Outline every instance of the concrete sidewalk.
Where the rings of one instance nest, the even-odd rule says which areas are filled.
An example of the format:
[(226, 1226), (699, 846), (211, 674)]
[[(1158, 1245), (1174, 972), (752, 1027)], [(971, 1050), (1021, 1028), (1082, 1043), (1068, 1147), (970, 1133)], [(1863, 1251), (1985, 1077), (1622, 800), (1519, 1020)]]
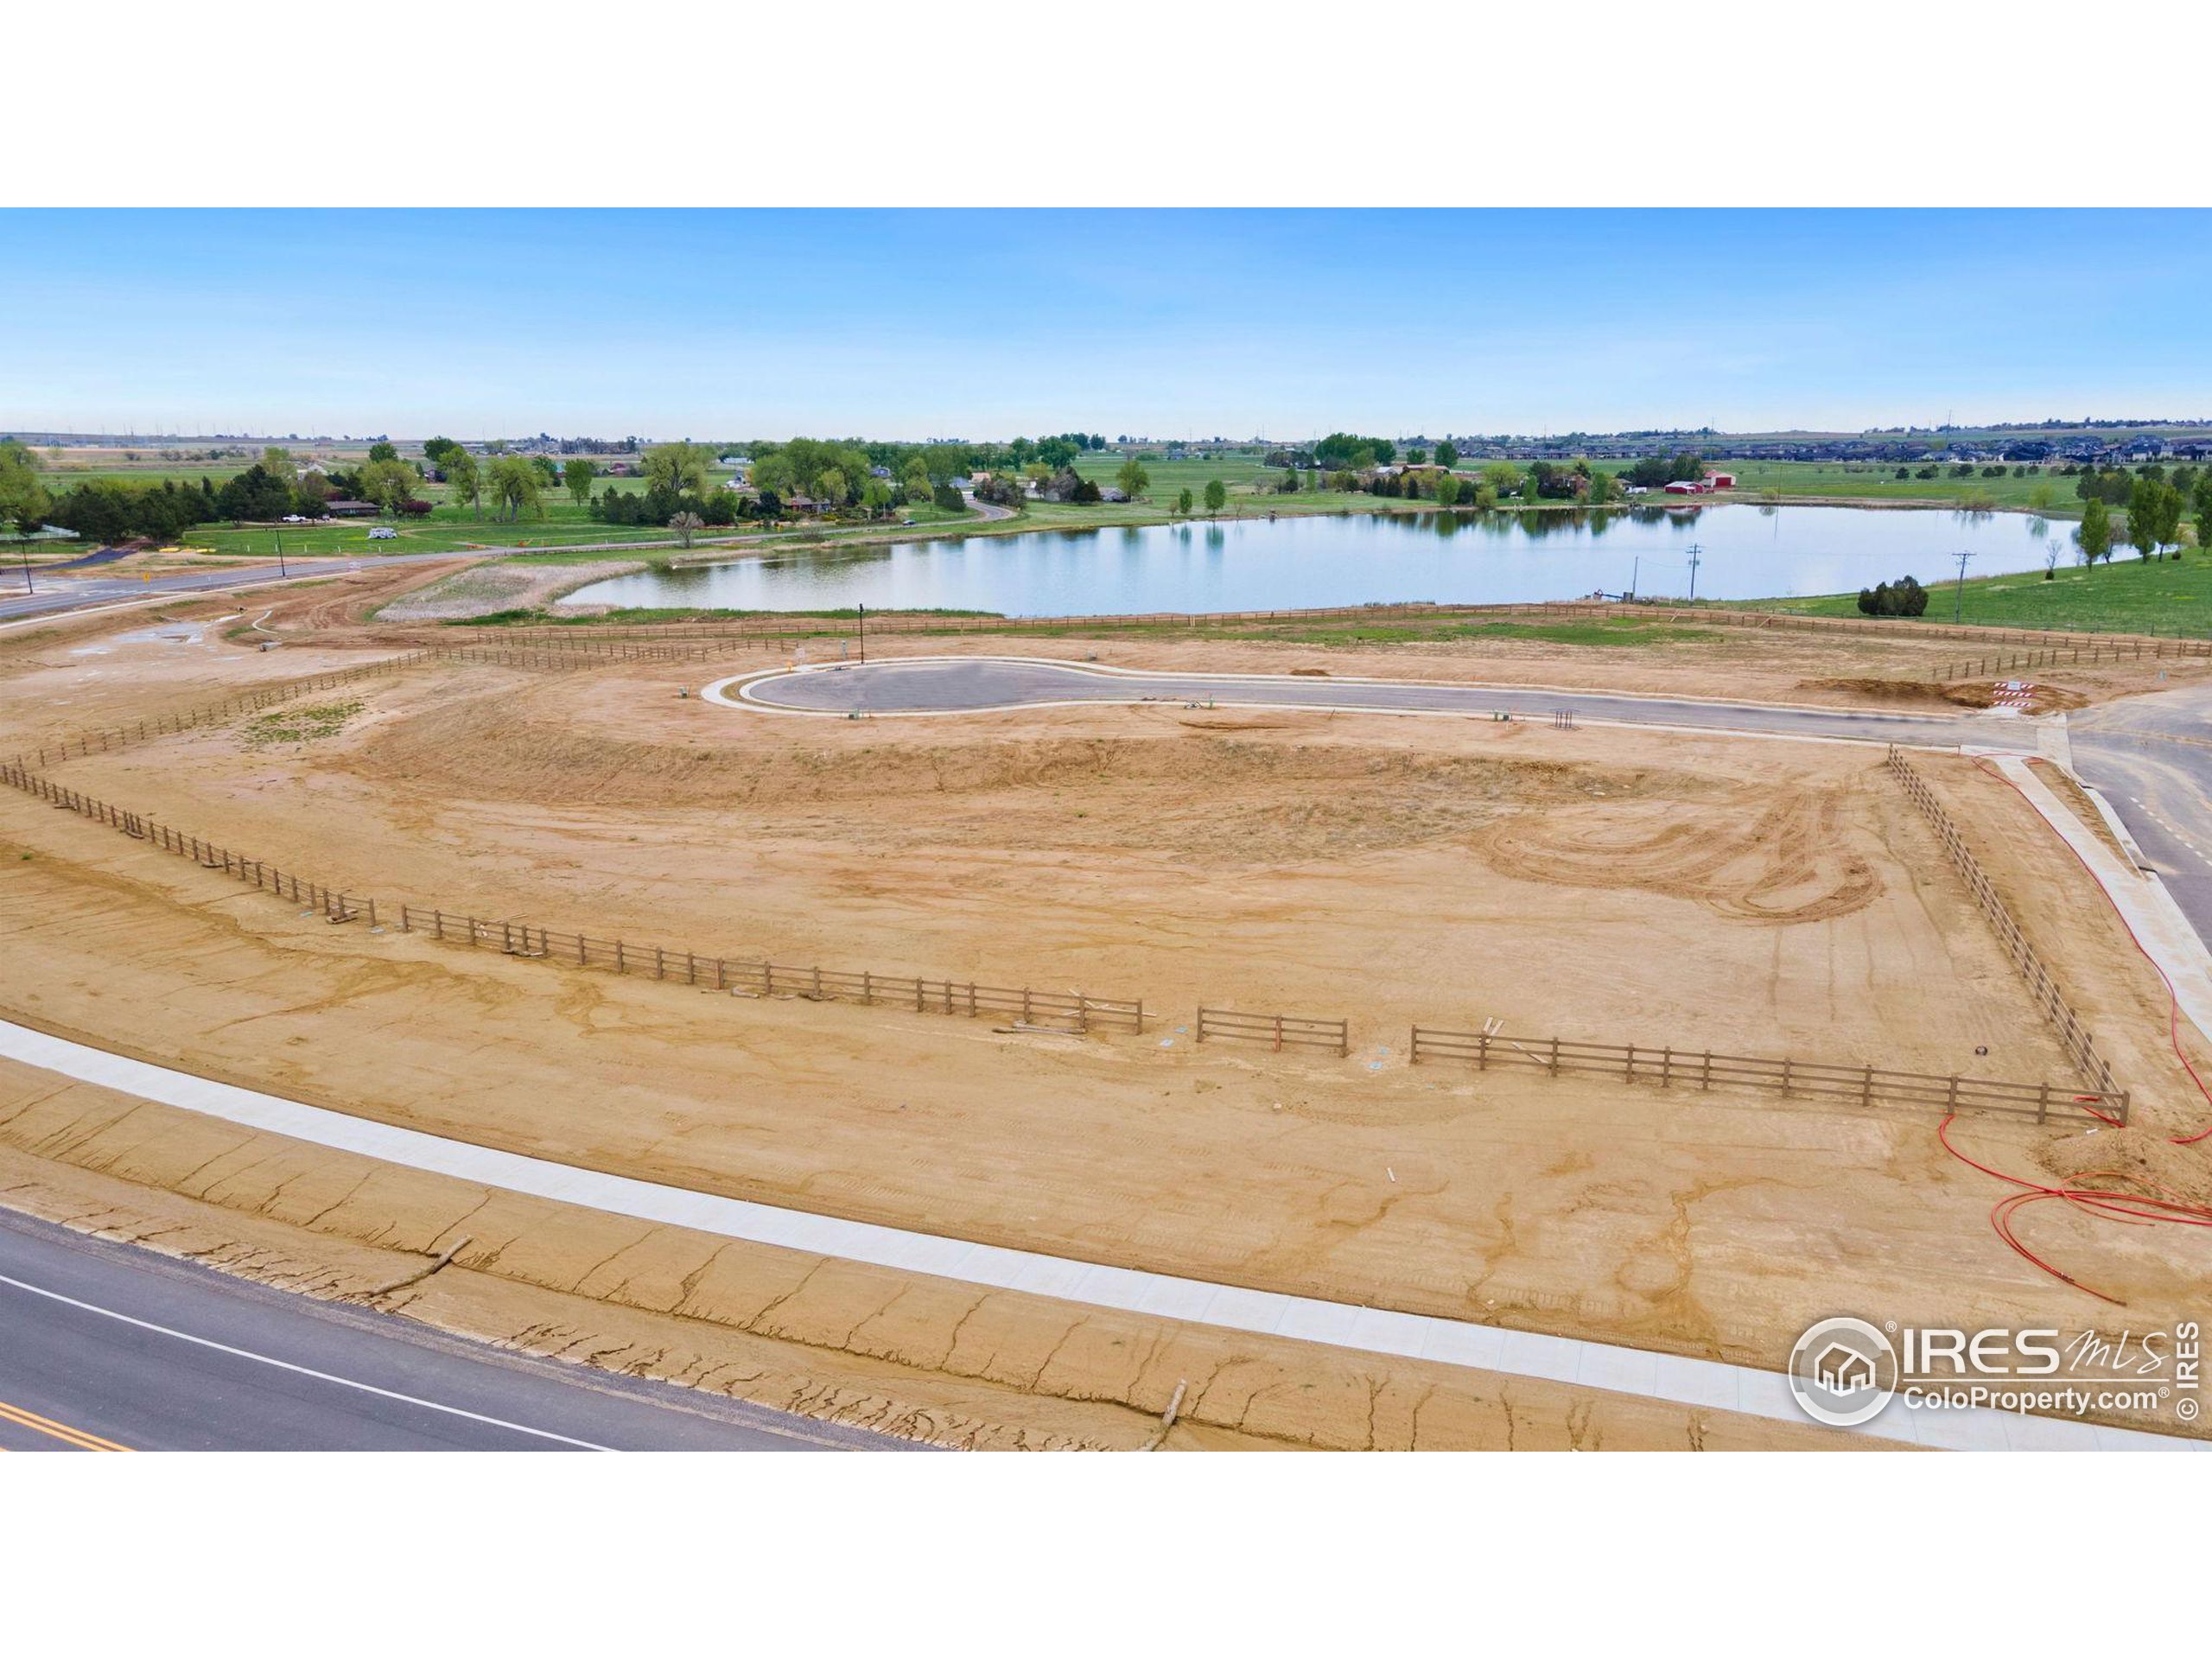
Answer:
[[(1213, 1283), (788, 1210), (569, 1166), (381, 1123), (159, 1067), (0, 1020), (0, 1055), (120, 1093), (429, 1173), (717, 1236), (1096, 1306), (1580, 1386), (1796, 1424), (1805, 1421), (1779, 1372)], [(2212, 1452), (2212, 1444), (2085, 1422), (1986, 1410), (1935, 1411), (1910, 1408), (1899, 1398), (1860, 1432), (1871, 1439), (1953, 1449), (2169, 1450)]]

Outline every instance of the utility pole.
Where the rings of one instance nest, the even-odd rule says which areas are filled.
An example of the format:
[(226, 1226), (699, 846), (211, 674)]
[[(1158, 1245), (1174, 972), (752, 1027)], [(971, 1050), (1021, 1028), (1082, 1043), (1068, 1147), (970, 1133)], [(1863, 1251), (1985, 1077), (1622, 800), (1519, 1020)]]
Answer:
[(32, 594), (35, 591), (32, 571), (28, 556), (28, 541), (26, 540), (21, 550), (21, 555), (27, 595)]
[(1962, 615), (1963, 582), (1967, 565), (1976, 555), (1971, 550), (1962, 550), (1955, 556), (1958, 569), (1957, 582), (1955, 590), (1955, 626), (1961, 621)]
[(859, 626), (859, 660), (862, 663), (866, 662), (865, 649), (865, 605), (862, 603), (858, 606)]
[(1640, 555), (1637, 555), (1632, 564), (1632, 574), (1631, 587), (1627, 597), (1631, 601), (1635, 599), (1640, 582)]
[(1692, 543), (1688, 550), (1688, 563), (1690, 574), (1689, 593), (1688, 596), (1691, 602), (1694, 602), (1696, 572), (1700, 562), (1701, 550), (1698, 544)]
[(281, 529), (276, 532), (276, 548), (280, 567), (280, 579), (288, 575), (282, 545)]

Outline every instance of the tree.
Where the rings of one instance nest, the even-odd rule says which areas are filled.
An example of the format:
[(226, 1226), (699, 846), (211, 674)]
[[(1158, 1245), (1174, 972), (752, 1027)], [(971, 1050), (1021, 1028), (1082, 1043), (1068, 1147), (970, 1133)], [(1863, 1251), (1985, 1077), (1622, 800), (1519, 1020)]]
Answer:
[(293, 509), (295, 492), (288, 484), (269, 474), (258, 462), (226, 482), (217, 494), (216, 504), (219, 514), (235, 522), (275, 520)]
[(924, 461), (918, 454), (908, 461), (901, 475), (901, 486), (910, 502), (928, 498), (931, 490), (931, 481)]
[(0, 520), (13, 523), (20, 535), (29, 536), (41, 526), (53, 500), (39, 477), (40, 463), (35, 453), (17, 441), (0, 442)]
[(456, 502), (466, 500), (470, 504), (476, 518), (480, 520), (483, 485), (482, 473), (474, 456), (456, 446), (447, 451), (442, 466), (453, 499)]
[(1612, 499), (1616, 484), (1614, 475), (1592, 467), (1587, 474), (1588, 482), (1586, 499), (1591, 505), (1605, 505)]
[(861, 488), (861, 504), (871, 517), (878, 517), (887, 513), (893, 505), (893, 493), (890, 486), (882, 480), (871, 477)]
[(657, 445), (647, 449), (642, 460), (649, 490), (673, 495), (702, 493), (706, 487), (710, 455), (703, 447), (686, 442)]
[(584, 457), (573, 457), (563, 462), (562, 469), (563, 481), (576, 505), (581, 508), (587, 505), (590, 498), (592, 483), (597, 475), (597, 467), (594, 462)]
[(498, 510), (503, 510), (509, 522), (516, 521), (525, 508), (542, 517), (540, 473), (525, 460), (517, 455), (503, 454), (493, 457), (486, 476), (486, 486)]
[(2180, 493), (2160, 477), (2139, 476), (2131, 486), (2127, 506), (2127, 536), (2143, 559), (2163, 558), (2163, 547), (2169, 542), (2177, 540), (2182, 512)]
[(1913, 576), (1906, 575), (1895, 583), (1883, 582), (1872, 590), (1861, 589), (1858, 598), (1858, 608), (1864, 613), (1871, 615), (1918, 617), (1925, 613), (1929, 599), (1928, 592)]
[(1482, 474), (1483, 483), (1500, 498), (1516, 494), (1522, 488), (1525, 480), (1522, 471), (1510, 462), (1499, 461), (1485, 467)]
[(2109, 558), (2113, 544), (2109, 511), (2101, 498), (2092, 497), (2086, 502), (2082, 523), (2076, 532), (2076, 538), (2086, 563), (2093, 566), (2101, 560)]
[(2197, 545), (2201, 553), (2212, 550), (2212, 469), (2208, 469), (2199, 479), (2195, 488), (2194, 503)]
[(421, 477), (413, 467), (395, 458), (373, 460), (363, 466), (356, 474), (355, 487), (362, 499), (375, 503), (386, 512), (395, 512), (400, 503), (410, 498)]
[(677, 512), (669, 519), (668, 527), (677, 534), (684, 549), (688, 550), (692, 546), (694, 535), (704, 527), (704, 521), (699, 514), (687, 510)]
[(1446, 472), (1440, 476), (1435, 486), (1435, 499), (1440, 508), (1448, 509), (1455, 507), (1459, 499), (1461, 481), (1455, 474)]
[(271, 445), (264, 448), (260, 464), (265, 473), (284, 483), (288, 487), (296, 486), (299, 475), (296, 461), (290, 451), (280, 446)]
[(449, 471), (449, 457), (455, 453), (464, 453), (461, 445), (452, 439), (440, 435), (425, 440), (422, 447), (425, 459), (434, 467), (442, 471)]
[(1227, 497), (1226, 486), (1221, 480), (1215, 479), (1208, 481), (1205, 487), (1205, 504), (1209, 514), (1218, 514), (1225, 506)]
[(1192, 490), (1186, 486), (1179, 491), (1176, 503), (1176, 513), (1180, 516), (1188, 516), (1193, 510), (1193, 497)]
[(1455, 467), (1459, 457), (1456, 446), (1447, 440), (1437, 443), (1435, 453), (1436, 464), (1448, 470)]
[(1150, 484), (1149, 474), (1141, 462), (1134, 455), (1123, 461), (1116, 474), (1117, 485), (1129, 499), (1134, 501), (1142, 495)]
[(836, 507), (844, 505), (851, 491), (850, 480), (842, 467), (830, 467), (821, 471), (816, 481), (818, 498), (825, 505)]
[(368, 451), (367, 459), (369, 462), (391, 462), (398, 461), (397, 451), (392, 444), (385, 441), (379, 441), (372, 444)]

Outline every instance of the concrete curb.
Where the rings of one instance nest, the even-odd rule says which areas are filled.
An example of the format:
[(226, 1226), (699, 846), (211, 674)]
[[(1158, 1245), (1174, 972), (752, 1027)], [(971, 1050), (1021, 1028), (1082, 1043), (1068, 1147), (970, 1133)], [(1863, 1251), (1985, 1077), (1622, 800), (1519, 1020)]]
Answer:
[[(117, 1092), (414, 1169), (665, 1225), (963, 1282), (1234, 1331), (1270, 1334), (1360, 1352), (1408, 1357), (1801, 1425), (1805, 1421), (1779, 1372), (1216, 1283), (789, 1210), (569, 1166), (371, 1121), (133, 1059), (0, 1020), (0, 1056)], [(1908, 1407), (1900, 1398), (1856, 1434), (1949, 1450), (2158, 1450), (2212, 1452), (2212, 1443), (2066, 1419), (2027, 1416), (1982, 1408), (1942, 1411)]]

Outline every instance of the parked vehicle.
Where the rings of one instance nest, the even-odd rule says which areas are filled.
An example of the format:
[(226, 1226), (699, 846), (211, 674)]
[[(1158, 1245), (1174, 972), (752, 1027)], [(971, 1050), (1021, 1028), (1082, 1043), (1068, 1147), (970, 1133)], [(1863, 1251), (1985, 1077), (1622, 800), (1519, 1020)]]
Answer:
[(372, 541), (392, 540), (397, 539), (397, 532), (395, 527), (388, 526), (372, 526), (368, 532), (368, 539)]

